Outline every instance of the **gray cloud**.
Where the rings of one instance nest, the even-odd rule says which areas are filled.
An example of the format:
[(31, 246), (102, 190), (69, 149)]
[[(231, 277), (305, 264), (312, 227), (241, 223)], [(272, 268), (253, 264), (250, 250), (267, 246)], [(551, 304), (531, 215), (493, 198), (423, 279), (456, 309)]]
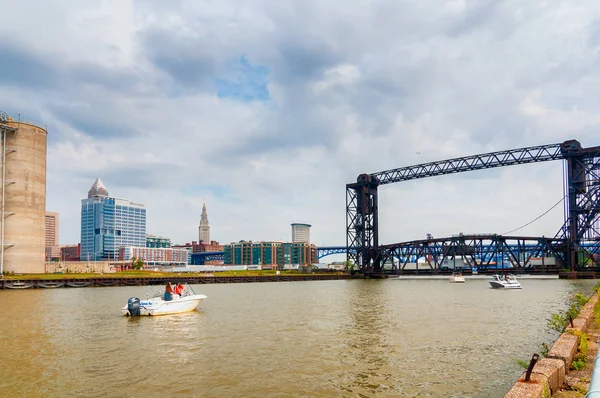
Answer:
[(55, 68), (49, 61), (38, 54), (34, 54), (16, 46), (4, 44), (0, 46), (0, 77), (0, 84), (7, 86), (15, 86), (23, 88), (41, 89), (57, 87), (57, 81), (60, 77)]
[[(16, 22), (5, 21), (0, 33), (20, 32), (20, 45), (0, 47), (0, 101), (5, 109), (46, 122), (54, 132), (49, 145), (48, 206), (66, 214), (64, 220), (77, 220), (78, 203), (65, 205), (60, 197), (82, 198), (96, 176), (112, 182), (111, 193), (144, 202), (152, 209), (152, 230), (181, 242), (193, 239), (203, 200), (206, 196), (216, 238), (223, 241), (287, 238), (290, 221), (304, 220), (320, 226), (313, 231), (316, 243), (338, 244), (344, 241), (345, 184), (355, 180), (357, 174), (447, 158), (577, 138), (585, 145), (597, 145), (599, 119), (598, 20), (599, 5), (590, 0), (564, 7), (550, 7), (544, 2), (445, 1), (431, 7), (420, 1), (386, 1), (361, 3), (304, 1), (300, 2), (256, 0), (242, 3), (228, 0), (211, 4), (180, 1), (165, 6), (162, 2), (134, 2), (132, 10), (121, 10), (121, 3), (111, 3), (120, 22), (108, 26), (105, 19), (85, 19), (85, 24), (52, 29), (41, 39)], [(542, 213), (560, 197), (560, 167), (540, 165), (441, 178), (386, 188), (381, 204), (387, 206), (381, 233), (388, 241), (457, 232), (503, 232)], [(267, 69), (268, 101), (218, 97), (213, 79), (242, 83), (230, 64), (244, 55), (251, 66)], [(562, 214), (551, 214), (522, 232), (552, 235), (562, 223)], [(64, 20), (75, 20), (90, 13), (75, 2), (64, 9)], [(78, 226), (75, 221), (60, 233), (70, 241), (78, 240)], [(87, 181), (81, 190), (63, 181)], [(40, 27), (52, 20), (39, 20)]]

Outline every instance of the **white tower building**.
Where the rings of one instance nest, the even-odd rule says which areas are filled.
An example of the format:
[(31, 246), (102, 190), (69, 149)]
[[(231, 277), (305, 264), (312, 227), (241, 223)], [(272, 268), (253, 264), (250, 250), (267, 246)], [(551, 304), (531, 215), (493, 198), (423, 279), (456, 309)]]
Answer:
[(200, 223), (199, 226), (199, 242), (202, 241), (206, 244), (210, 244), (210, 225), (208, 220), (206, 208), (206, 204), (204, 203), (203, 205)]
[(310, 232), (311, 224), (291, 223), (292, 229), (292, 243), (310, 243)]

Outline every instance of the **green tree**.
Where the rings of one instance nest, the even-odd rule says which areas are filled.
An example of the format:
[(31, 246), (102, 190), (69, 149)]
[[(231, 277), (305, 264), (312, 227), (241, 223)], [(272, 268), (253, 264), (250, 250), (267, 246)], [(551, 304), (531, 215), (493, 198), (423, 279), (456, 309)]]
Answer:
[(356, 266), (352, 260), (347, 260), (345, 263), (345, 269), (351, 273), (355, 271), (356, 267)]
[(143, 267), (144, 263), (142, 259), (137, 259), (136, 261), (132, 263), (134, 269), (139, 270), (141, 270)]

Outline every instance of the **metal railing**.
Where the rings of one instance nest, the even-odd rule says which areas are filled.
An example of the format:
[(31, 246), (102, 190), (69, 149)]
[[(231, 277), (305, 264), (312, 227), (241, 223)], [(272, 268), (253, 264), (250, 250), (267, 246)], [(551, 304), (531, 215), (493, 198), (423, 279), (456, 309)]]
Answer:
[[(600, 398), (600, 349), (594, 361), (594, 366), (591, 379), (590, 386), (588, 392), (585, 397), (588, 398)], [(600, 345), (600, 340), (599, 343)]]

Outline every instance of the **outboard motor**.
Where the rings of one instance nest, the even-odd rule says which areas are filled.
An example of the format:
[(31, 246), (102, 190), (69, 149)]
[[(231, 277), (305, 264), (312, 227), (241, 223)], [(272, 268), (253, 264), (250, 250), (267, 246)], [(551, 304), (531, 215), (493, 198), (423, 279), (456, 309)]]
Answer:
[(128, 301), (128, 309), (129, 313), (132, 317), (135, 316), (140, 316), (140, 299), (136, 297), (130, 297)]

